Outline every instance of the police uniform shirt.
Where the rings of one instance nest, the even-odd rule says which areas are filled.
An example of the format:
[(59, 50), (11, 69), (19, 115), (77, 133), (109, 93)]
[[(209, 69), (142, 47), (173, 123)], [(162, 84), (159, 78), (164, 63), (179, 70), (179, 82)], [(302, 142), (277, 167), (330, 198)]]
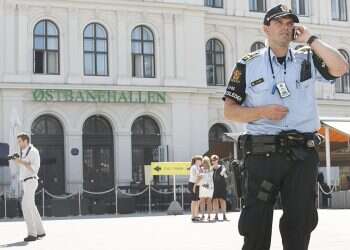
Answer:
[(30, 170), (26, 167), (21, 164), (20, 169), (20, 180), (22, 181), (27, 178), (30, 177), (37, 177), (39, 171), (40, 165), (40, 155), (38, 150), (31, 144), (28, 147), (21, 151), (22, 158), (20, 158), (24, 161), (30, 162), (33, 171)]
[[(336, 78), (330, 74), (326, 65), (309, 47), (304, 47), (298, 50), (290, 48), (286, 57), (284, 70), (284, 63), (280, 64), (271, 49), (265, 48), (249, 54), (241, 59), (236, 65), (233, 71), (223, 98), (230, 98), (240, 105), (247, 107), (257, 107), (274, 104), (281, 105), (287, 107), (289, 111), (285, 117), (279, 121), (273, 121), (266, 119), (262, 119), (247, 123), (247, 133), (252, 135), (267, 134), (273, 135), (278, 134), (284, 130), (296, 130), (300, 132), (312, 132), (317, 131), (320, 127), (316, 98), (315, 87), (316, 81), (328, 82)], [(288, 97), (282, 98), (274, 85), (280, 82), (285, 82), (290, 94)], [(270, 57), (274, 72), (275, 78), (274, 81), (269, 58)], [(304, 65), (308, 62), (310, 66), (306, 73)]]

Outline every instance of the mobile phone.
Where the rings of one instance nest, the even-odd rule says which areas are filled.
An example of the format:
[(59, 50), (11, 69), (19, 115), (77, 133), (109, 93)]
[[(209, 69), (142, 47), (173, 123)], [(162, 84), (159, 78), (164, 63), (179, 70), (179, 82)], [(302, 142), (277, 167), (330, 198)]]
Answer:
[(296, 29), (295, 26), (292, 30), (292, 41), (296, 40), (297, 32), (296, 33)]

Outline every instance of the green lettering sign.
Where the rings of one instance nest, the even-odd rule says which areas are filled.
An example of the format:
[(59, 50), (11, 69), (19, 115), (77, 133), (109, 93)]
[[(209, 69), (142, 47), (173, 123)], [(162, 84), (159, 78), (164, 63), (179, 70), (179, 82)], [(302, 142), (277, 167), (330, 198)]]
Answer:
[(88, 103), (126, 103), (149, 104), (166, 104), (166, 92), (146, 91), (126, 91), (104, 90), (69, 90), (47, 89), (33, 89), (32, 92), (33, 101), (38, 102), (65, 102)]

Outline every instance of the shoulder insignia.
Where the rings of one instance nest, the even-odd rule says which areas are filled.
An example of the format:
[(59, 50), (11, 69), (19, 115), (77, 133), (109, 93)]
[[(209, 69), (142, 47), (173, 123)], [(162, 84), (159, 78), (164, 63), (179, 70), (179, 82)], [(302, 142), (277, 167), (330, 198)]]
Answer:
[(310, 51), (311, 48), (308, 46), (304, 46), (296, 50), (296, 53), (303, 54), (308, 53), (306, 52)]
[(241, 70), (238, 68), (236, 68), (233, 72), (231, 77), (231, 81), (234, 83), (239, 83), (241, 78), (242, 74)]
[(253, 52), (252, 52), (248, 54), (241, 59), (242, 62), (246, 63), (259, 56), (260, 55), (260, 51), (258, 50)]

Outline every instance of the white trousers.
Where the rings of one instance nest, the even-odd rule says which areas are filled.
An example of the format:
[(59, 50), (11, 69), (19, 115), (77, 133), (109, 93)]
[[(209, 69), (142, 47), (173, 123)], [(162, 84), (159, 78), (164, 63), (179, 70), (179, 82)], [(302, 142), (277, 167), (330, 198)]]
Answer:
[(35, 204), (35, 192), (38, 186), (38, 180), (36, 179), (29, 179), (28, 181), (22, 182), (23, 188), (22, 206), (23, 216), (27, 226), (28, 235), (35, 236), (35, 237), (39, 234), (44, 234), (45, 232), (42, 223), (40, 215)]

